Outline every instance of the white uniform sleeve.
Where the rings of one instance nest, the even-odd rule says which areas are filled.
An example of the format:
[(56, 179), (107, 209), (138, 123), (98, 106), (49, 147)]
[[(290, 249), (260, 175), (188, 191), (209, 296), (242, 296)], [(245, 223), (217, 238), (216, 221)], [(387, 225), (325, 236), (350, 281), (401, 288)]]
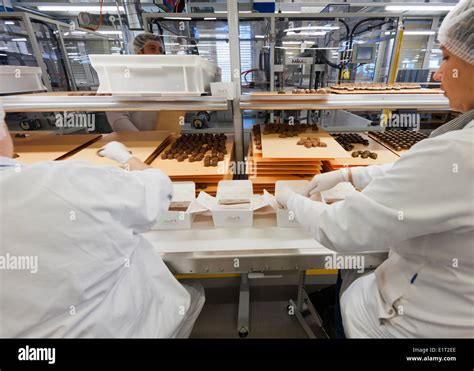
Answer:
[(106, 112), (106, 116), (111, 127), (113, 131), (118, 132), (135, 132), (139, 131), (138, 129), (132, 121), (130, 115), (130, 113), (126, 112)]
[(128, 179), (118, 179), (109, 186), (111, 192), (112, 190), (116, 197), (116, 211), (114, 211), (124, 226), (129, 227), (138, 233), (148, 231), (164, 214), (168, 210), (172, 196), (172, 184), (170, 178), (159, 169), (147, 169), (147, 170), (127, 172), (125, 174)]
[(375, 178), (380, 176), (384, 176), (386, 172), (392, 168), (393, 163), (389, 163), (381, 165), (374, 165), (363, 167), (364, 166), (358, 167), (354, 167), (350, 169), (352, 173), (352, 182), (355, 187), (359, 189), (363, 189)]
[[(470, 183), (468, 178), (472, 172), (472, 153), (466, 153), (466, 148), (472, 148), (472, 137), (462, 139), (469, 141), (463, 145), (459, 145), (460, 141), (449, 140), (450, 135), (446, 134), (439, 137), (422, 141), (413, 147), (411, 151), (401, 157), (383, 177), (376, 177), (363, 191), (352, 194), (343, 201), (328, 205), (316, 202), (299, 195), (290, 197), (288, 206), (295, 214), (296, 219), (305, 226), (315, 239), (328, 248), (343, 253), (370, 251), (386, 251), (401, 241), (432, 233), (440, 233), (451, 229), (469, 225), (469, 210), (472, 206), (466, 203), (466, 183)], [(466, 168), (455, 172), (456, 166), (463, 166)]]

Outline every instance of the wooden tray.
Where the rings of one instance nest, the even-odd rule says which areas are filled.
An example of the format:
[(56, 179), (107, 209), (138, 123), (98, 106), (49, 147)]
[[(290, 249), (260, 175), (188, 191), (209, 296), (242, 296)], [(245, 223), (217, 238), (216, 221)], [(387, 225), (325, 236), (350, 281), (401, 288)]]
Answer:
[(124, 132), (114, 133), (104, 136), (103, 138), (70, 157), (67, 159), (76, 160), (86, 160), (96, 165), (107, 166), (121, 166), (117, 162), (98, 155), (98, 150), (106, 144), (112, 141), (117, 141), (122, 143), (130, 149), (133, 155), (146, 163), (150, 163), (170, 140), (170, 133), (167, 131), (143, 131), (139, 132)]
[(44, 134), (32, 135), (25, 138), (17, 138), (13, 137), (14, 153), (19, 156), (14, 159), (27, 164), (32, 164), (41, 161), (47, 161), (63, 159), (67, 157), (76, 151), (85, 147), (102, 137), (100, 134), (63, 135)]
[[(264, 125), (261, 125), (262, 137), (262, 156), (267, 161), (270, 159), (290, 159), (291, 161), (307, 159), (308, 160), (323, 160), (339, 158), (346, 158), (350, 156), (329, 133), (323, 131), (303, 133), (296, 137), (283, 138), (279, 138), (279, 134), (273, 134), (263, 135)], [(307, 148), (296, 143), (301, 139), (308, 137), (317, 137), (327, 144), (327, 147)]]
[(369, 141), (369, 145), (365, 146), (362, 144), (354, 144), (354, 149), (346, 153), (350, 154), (355, 151), (361, 151), (368, 150), (377, 153), (377, 159), (368, 158), (364, 159), (360, 157), (354, 158), (353, 157), (340, 159), (328, 160), (333, 168), (337, 168), (347, 166), (358, 166), (377, 165), (394, 162), (399, 158), (396, 154), (389, 150), (378, 142), (374, 140), (366, 134), (362, 133), (358, 133), (361, 137)]

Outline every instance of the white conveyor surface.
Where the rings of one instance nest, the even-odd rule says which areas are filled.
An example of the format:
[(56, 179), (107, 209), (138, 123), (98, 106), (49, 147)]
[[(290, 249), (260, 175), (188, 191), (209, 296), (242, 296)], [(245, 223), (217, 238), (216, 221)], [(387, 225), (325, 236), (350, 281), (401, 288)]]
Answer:
[[(302, 228), (283, 228), (277, 227), (275, 214), (267, 215), (254, 215), (253, 227), (243, 228), (215, 228), (211, 216), (197, 216), (191, 230), (170, 230), (145, 232), (143, 235), (161, 255), (173, 273), (183, 274), (196, 273), (225, 273), (282, 270), (327, 269), (325, 264), (328, 256), (334, 257), (335, 252), (326, 248), (316, 241)], [(364, 267), (374, 268), (386, 259), (387, 253), (374, 252), (356, 253), (364, 257)]]
[(159, 251), (163, 253), (178, 252), (209, 252), (288, 249), (312, 249), (325, 254), (333, 252), (317, 242), (302, 228), (278, 228), (276, 222), (276, 215), (254, 215), (253, 227), (237, 228), (220, 228), (214, 227), (211, 216), (198, 216), (193, 223), (192, 229), (186, 230), (166, 230), (146, 232), (144, 235), (155, 247)]

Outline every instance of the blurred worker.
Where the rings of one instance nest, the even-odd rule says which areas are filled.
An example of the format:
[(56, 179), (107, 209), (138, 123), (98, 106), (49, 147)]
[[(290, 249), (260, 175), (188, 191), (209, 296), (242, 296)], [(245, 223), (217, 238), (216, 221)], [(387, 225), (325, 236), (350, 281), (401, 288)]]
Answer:
[[(106, 116), (113, 131), (117, 132), (130, 131), (141, 131), (166, 130), (179, 133), (184, 122), (185, 111), (163, 111), (159, 112), (141, 111), (135, 111), (133, 112), (106, 112)], [(164, 54), (164, 49), (161, 38), (151, 33), (142, 33), (133, 39), (134, 54), (157, 55)]]
[(168, 208), (172, 190), (170, 179), (158, 169), (152, 169), (130, 154), (122, 144), (112, 141), (100, 153), (127, 165), (133, 171), (128, 171), (118, 168), (93, 166), (84, 161), (47, 161), (28, 166), (12, 159), (13, 149), (12, 141), (4, 120), (4, 112), (0, 111), (0, 314), (0, 337), (125, 337), (188, 337), (204, 303), (203, 287), (182, 286), (167, 269), (160, 255), (140, 233), (148, 231)]
[[(462, 115), (434, 131), (430, 138), (417, 143), (393, 165), (358, 167), (317, 175), (313, 178), (309, 191), (310, 198), (293, 194), (287, 188), (278, 200), (295, 213), (296, 217), (322, 245), (339, 253), (347, 254), (371, 251), (389, 251), (389, 257), (373, 272), (355, 280), (341, 296), (341, 309), (345, 335), (351, 337), (474, 337), (474, 256), (473, 252), (474, 224), (474, 25), (474, 0), (463, 0), (446, 17), (439, 31), (439, 37), (443, 53), (443, 62), (436, 74), (453, 110), (462, 111)], [(328, 205), (315, 201), (319, 193), (345, 181), (352, 182), (355, 187), (363, 190), (350, 195), (343, 201)]]

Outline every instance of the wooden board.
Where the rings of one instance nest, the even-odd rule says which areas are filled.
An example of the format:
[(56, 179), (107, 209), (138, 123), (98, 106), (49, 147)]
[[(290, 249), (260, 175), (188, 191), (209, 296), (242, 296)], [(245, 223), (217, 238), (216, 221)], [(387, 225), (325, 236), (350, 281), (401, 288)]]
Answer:
[(170, 133), (167, 131), (144, 131), (140, 132), (122, 132), (105, 135), (103, 138), (77, 153), (67, 159), (76, 160), (86, 160), (96, 165), (105, 166), (121, 166), (116, 161), (103, 157), (99, 156), (97, 152), (101, 148), (106, 144), (112, 141), (117, 141), (122, 143), (128, 147), (131, 151), (133, 156), (137, 157), (144, 162), (149, 163), (163, 148), (170, 140)]
[(356, 90), (348, 91), (350, 90), (331, 89), (331, 92), (337, 94), (345, 94), (349, 95), (360, 94), (397, 94), (395, 95), (402, 94), (443, 94), (443, 91), (439, 89), (425, 89), (412, 89), (390, 90)]
[[(293, 161), (296, 159), (301, 160), (321, 160), (351, 157), (346, 152), (329, 133), (323, 131), (303, 133), (296, 137), (280, 138), (278, 134), (273, 134), (263, 135), (264, 125), (261, 125), (262, 135), (262, 157), (266, 159), (289, 159)], [(306, 138), (307, 137), (317, 137), (327, 144), (327, 147), (307, 148), (301, 145), (297, 145), (297, 142), (302, 138)]]
[(354, 149), (346, 153), (350, 154), (355, 151), (361, 151), (368, 150), (377, 153), (377, 159), (368, 158), (364, 159), (360, 157), (354, 158), (353, 157), (340, 159), (329, 160), (332, 167), (335, 168), (347, 166), (358, 166), (377, 165), (394, 162), (399, 158), (396, 154), (389, 150), (378, 142), (374, 140), (366, 134), (362, 133), (358, 133), (363, 139), (367, 139), (369, 141), (369, 145), (365, 146), (359, 143), (354, 145)]
[(14, 154), (19, 155), (15, 159), (27, 164), (32, 164), (41, 161), (48, 161), (62, 159), (68, 156), (75, 151), (87, 146), (100, 138), (100, 134), (63, 135), (49, 135), (39, 134), (23, 138), (17, 138), (13, 137), (14, 150)]
[[(158, 157), (151, 163), (151, 167), (157, 167), (171, 177), (179, 176), (184, 177), (202, 177), (206, 176), (213, 177), (223, 177), (228, 170), (228, 165), (230, 164), (233, 152), (234, 140), (233, 135), (227, 135), (226, 148), (228, 153), (225, 156), (224, 161), (220, 161), (217, 167), (205, 167), (203, 161), (197, 162), (192, 162), (187, 161), (179, 162), (175, 159), (169, 160), (168, 159), (164, 160)], [(227, 167), (224, 173), (222, 169), (224, 163)]]

